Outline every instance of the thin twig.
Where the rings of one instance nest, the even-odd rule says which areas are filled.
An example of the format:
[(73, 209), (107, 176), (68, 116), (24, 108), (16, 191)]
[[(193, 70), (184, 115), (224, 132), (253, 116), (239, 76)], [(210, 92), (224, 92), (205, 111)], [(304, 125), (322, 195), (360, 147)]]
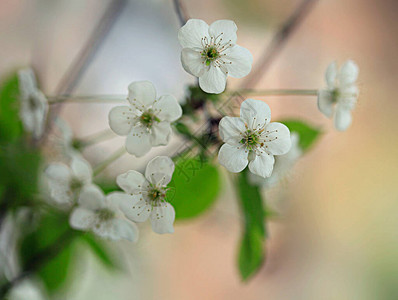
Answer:
[(175, 10), (179, 20), (181, 26), (185, 25), (189, 18), (187, 11), (182, 1), (183, 0), (173, 0)]
[(112, 154), (105, 160), (97, 165), (94, 169), (93, 172), (94, 176), (96, 176), (100, 173), (107, 167), (116, 160), (126, 153), (126, 150), (124, 146), (123, 147), (119, 149)]
[(232, 90), (228, 92), (232, 94), (237, 93), (246, 95), (265, 96), (317, 96), (318, 94), (318, 90), (310, 89), (267, 89), (263, 90), (249, 89), (240, 89), (236, 90)]
[(274, 59), (294, 31), (305, 18), (311, 10), (317, 1), (318, 0), (303, 0), (302, 2), (294, 12), (287, 20), (277, 33), (276, 33), (271, 42), (265, 49), (261, 58), (255, 66), (250, 74), (246, 78), (242, 83), (241, 88), (247, 88), (255, 86), (266, 72)]

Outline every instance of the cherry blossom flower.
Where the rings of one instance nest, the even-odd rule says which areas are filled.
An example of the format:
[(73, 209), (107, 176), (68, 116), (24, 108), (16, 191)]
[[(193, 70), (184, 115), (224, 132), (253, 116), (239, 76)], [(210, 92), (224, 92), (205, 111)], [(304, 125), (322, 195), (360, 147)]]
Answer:
[(129, 91), (128, 100), (131, 106), (119, 106), (112, 109), (109, 114), (109, 124), (111, 129), (117, 134), (123, 136), (127, 136), (125, 145), (128, 152), (138, 157), (145, 155), (153, 147), (163, 145), (167, 145), (171, 134), (171, 122), (175, 121), (181, 117), (182, 111), (181, 107), (173, 95), (164, 95), (157, 99), (155, 89), (152, 83), (148, 81), (132, 82), (128, 87)]
[(222, 93), (225, 89), (227, 76), (242, 78), (250, 73), (253, 60), (251, 53), (246, 49), (236, 44), (237, 40), (237, 26), (232, 20), (220, 20), (216, 21), (209, 26), (203, 20), (191, 19), (179, 30), (178, 38), (183, 48), (181, 54), (181, 60), (184, 70), (190, 74), (199, 78), (199, 84), (202, 90), (208, 93), (213, 93), (217, 94)]
[(119, 208), (119, 199), (121, 198), (116, 196), (120, 193), (115, 192), (105, 196), (102, 190), (95, 185), (91, 185), (84, 188), (80, 194), (77, 207), (72, 212), (70, 216), (70, 224), (72, 228), (80, 230), (91, 231), (100, 237), (112, 240), (116, 240), (125, 239), (135, 243), (138, 239), (138, 229), (135, 224), (125, 219)]
[(36, 79), (33, 70), (29, 68), (23, 69), (18, 72), (19, 83), (20, 97), (20, 117), (26, 131), (32, 133), (33, 137), (37, 139), (41, 137), (44, 131), (47, 113), (48, 111), (48, 102), (45, 96), (37, 87)]
[(259, 100), (247, 99), (242, 104), (240, 110), (240, 117), (231, 117), (227, 116), (222, 118), (219, 125), (220, 136), (225, 143), (220, 149), (218, 158), (221, 165), (230, 171), (235, 173), (240, 172), (248, 165), (251, 172), (264, 178), (271, 176), (274, 163), (274, 155), (281, 155), (285, 154), (289, 151), (291, 146), (290, 131), (285, 125), (277, 122), (270, 123), (271, 117), (271, 112), (269, 107), (266, 103)]
[(345, 131), (350, 125), (352, 121), (351, 111), (353, 110), (356, 104), (359, 92), (356, 82), (358, 76), (359, 70), (358, 66), (352, 61), (348, 59), (341, 67), (338, 71), (337, 62), (332, 62), (327, 69), (325, 75), (327, 86), (326, 88), (318, 92), (318, 108), (325, 116), (334, 118), (334, 124), (336, 129), (340, 131)]
[(175, 217), (175, 212), (173, 206), (168, 203), (166, 198), (167, 186), (171, 179), (174, 171), (174, 164), (170, 158), (165, 156), (158, 156), (151, 160), (146, 167), (145, 176), (137, 171), (132, 170), (117, 177), (117, 184), (127, 193), (120, 196), (120, 206), (126, 217), (136, 222), (143, 222), (150, 218), (153, 231), (160, 234), (167, 233), (174, 233), (173, 225)]

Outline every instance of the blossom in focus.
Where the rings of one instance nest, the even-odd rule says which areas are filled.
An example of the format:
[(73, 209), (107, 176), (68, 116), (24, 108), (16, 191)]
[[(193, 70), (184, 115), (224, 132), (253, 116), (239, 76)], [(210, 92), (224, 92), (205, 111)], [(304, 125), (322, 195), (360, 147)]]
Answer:
[(336, 62), (332, 62), (328, 67), (326, 71), (325, 76), (327, 87), (318, 92), (318, 108), (325, 116), (334, 118), (334, 125), (337, 130), (344, 131), (349, 127), (352, 121), (351, 111), (353, 110), (356, 104), (359, 92), (358, 88), (356, 85), (356, 81), (358, 77), (359, 69), (357, 65), (352, 60), (348, 60), (343, 64), (339, 70)]
[(275, 158), (275, 162), (274, 167), (272, 173), (270, 177), (264, 179), (263, 177), (250, 173), (249, 179), (251, 184), (257, 185), (261, 186), (265, 188), (270, 188), (274, 186), (282, 180), (287, 177), (287, 176), (295, 164), (302, 155), (302, 150), (299, 145), (299, 135), (295, 132), (291, 132), (291, 148), (286, 154), (277, 156)]
[(26, 131), (31, 133), (33, 137), (37, 139), (41, 137), (44, 131), (47, 113), (48, 111), (48, 102), (45, 96), (37, 87), (36, 79), (33, 70), (29, 68), (25, 69), (19, 70), (18, 75), (19, 82), (20, 100), (20, 117)]
[(124, 198), (116, 197), (118, 193), (115, 192), (105, 196), (102, 190), (94, 184), (87, 187), (80, 193), (78, 201), (78, 206), (74, 208), (70, 216), (70, 223), (71, 227), (80, 230), (91, 231), (100, 237), (112, 240), (116, 240), (125, 239), (135, 243), (138, 239), (138, 229), (136, 225), (123, 217), (123, 215), (119, 208), (119, 200)]
[(174, 96), (166, 95), (157, 98), (155, 89), (152, 83), (148, 81), (132, 82), (128, 87), (129, 91), (128, 100), (131, 106), (119, 106), (112, 109), (109, 114), (109, 124), (111, 129), (117, 134), (123, 136), (127, 136), (125, 145), (127, 152), (138, 157), (145, 155), (153, 147), (163, 145), (167, 145), (172, 131), (170, 124), (180, 118), (182, 114), (182, 109)]
[(274, 155), (281, 155), (285, 154), (290, 150), (291, 144), (290, 131), (285, 125), (277, 122), (270, 123), (271, 117), (271, 112), (269, 106), (263, 101), (251, 99), (247, 99), (242, 104), (240, 110), (240, 117), (231, 117), (227, 116), (222, 118), (219, 125), (219, 132), (222, 139), (225, 143), (220, 147), (218, 158), (220, 164), (230, 171), (235, 173), (240, 172), (248, 165), (251, 172), (264, 178), (271, 176), (274, 164)]
[(153, 231), (160, 234), (167, 233), (174, 233), (173, 225), (175, 217), (175, 212), (173, 206), (167, 202), (166, 198), (167, 186), (171, 179), (174, 171), (174, 163), (169, 157), (163, 156), (158, 156), (151, 160), (146, 167), (145, 176), (137, 171), (132, 170), (117, 177), (117, 184), (127, 193), (123, 195), (119, 195), (120, 206), (126, 217), (136, 222), (143, 222), (150, 218)]
[(183, 48), (181, 54), (181, 60), (184, 70), (190, 74), (199, 78), (199, 84), (202, 90), (208, 93), (213, 93), (217, 94), (222, 93), (225, 89), (227, 76), (242, 78), (250, 73), (253, 60), (252, 54), (246, 49), (236, 44), (237, 40), (237, 26), (232, 20), (220, 20), (213, 22), (210, 26), (202, 20), (194, 19), (190, 19), (179, 31), (178, 38)]

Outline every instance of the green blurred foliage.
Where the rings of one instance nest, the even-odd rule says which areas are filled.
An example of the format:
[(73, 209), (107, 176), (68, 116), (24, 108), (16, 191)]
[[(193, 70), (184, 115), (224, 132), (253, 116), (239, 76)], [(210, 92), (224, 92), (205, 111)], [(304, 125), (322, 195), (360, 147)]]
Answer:
[(208, 210), (215, 201), (219, 193), (221, 185), (221, 181), (218, 169), (210, 163), (202, 160), (199, 158), (183, 158), (177, 161), (171, 183), (169, 185), (170, 189), (167, 194), (168, 199), (175, 209), (176, 213), (176, 219), (189, 219), (198, 216)]
[(105, 242), (94, 236), (94, 235), (90, 233), (86, 233), (82, 235), (81, 236), (81, 241), (82, 241), (89, 247), (92, 252), (108, 269), (112, 270), (121, 269), (121, 267), (116, 258), (110, 250), (106, 245)]
[(220, 97), (221, 94), (210, 94), (205, 92), (196, 85), (192, 85), (188, 87), (187, 95), (185, 99), (185, 103), (182, 105), (183, 113), (186, 116), (191, 116), (195, 114), (197, 110), (202, 108), (208, 100), (209, 101), (215, 103), (219, 101)]
[(304, 152), (310, 149), (321, 135), (322, 133), (320, 129), (310, 125), (300, 120), (281, 120), (283, 121), (279, 121), (284, 124), (288, 127), (291, 132), (296, 132), (299, 136), (299, 145), (300, 147)]
[(265, 240), (267, 236), (265, 226), (266, 216), (259, 187), (251, 185), (248, 180), (248, 169), (246, 169), (238, 175), (238, 189), (241, 207), (244, 218), (244, 231), (240, 246), (238, 260), (238, 265), (241, 277), (245, 281), (254, 275), (261, 267), (265, 259)]

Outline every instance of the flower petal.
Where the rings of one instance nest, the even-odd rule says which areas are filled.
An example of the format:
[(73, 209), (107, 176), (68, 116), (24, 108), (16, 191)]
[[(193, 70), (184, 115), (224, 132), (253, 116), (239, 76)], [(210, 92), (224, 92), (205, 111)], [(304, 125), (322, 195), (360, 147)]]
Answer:
[(235, 45), (237, 40), (237, 27), (235, 23), (231, 20), (217, 20), (210, 25), (209, 30), (210, 37), (217, 38), (220, 34), (220, 37), (216, 40), (219, 41), (221, 37), (222, 38), (221, 45), (226, 44), (230, 44)]
[(332, 94), (330, 91), (326, 90), (319, 90), (318, 92), (318, 96), (317, 103), (319, 111), (329, 118), (332, 116), (333, 110), (333, 99)]
[(136, 116), (131, 108), (127, 106), (119, 106), (112, 108), (113, 109), (109, 112), (108, 119), (110, 128), (117, 134), (122, 136), (126, 136), (130, 132), (132, 127), (135, 123), (135, 118)]
[(142, 189), (142, 188), (147, 186), (149, 184), (145, 178), (144, 175), (134, 170), (131, 170), (127, 172), (117, 176), (116, 181), (119, 187), (127, 193), (131, 194), (135, 194), (139, 193)]
[(105, 206), (105, 196), (102, 190), (97, 186), (93, 184), (92, 184), (85, 186), (80, 193), (78, 202), (81, 207), (89, 210), (93, 210), (93, 211), (97, 209), (102, 208)]
[(240, 110), (240, 116), (243, 120), (248, 125), (250, 129), (257, 128), (269, 123), (271, 119), (271, 111), (268, 105), (264, 102), (260, 100), (248, 99), (242, 103)]
[(291, 146), (291, 141), (290, 132), (287, 126), (281, 123), (277, 122), (272, 122), (266, 126), (265, 131), (263, 134), (265, 146), (265, 151), (271, 154), (276, 155), (282, 155), (286, 153), (290, 150)]
[(45, 169), (45, 173), (47, 178), (47, 181), (50, 192), (51, 198), (58, 203), (70, 203), (72, 199), (70, 192), (70, 188), (71, 170), (65, 165), (61, 163), (52, 163)]
[(264, 153), (261, 155), (256, 155), (254, 159), (255, 160), (250, 161), (249, 164), (249, 169), (252, 173), (262, 177), (265, 178), (271, 176), (273, 168), (274, 162), (274, 157), (272, 154)]
[(71, 164), (71, 168), (74, 175), (83, 182), (87, 183), (91, 182), (92, 178), (92, 169), (90, 164), (80, 155), (77, 154), (72, 156)]
[(241, 172), (248, 164), (248, 151), (243, 147), (232, 146), (224, 143), (220, 149), (218, 156), (219, 163), (225, 167), (229, 171), (235, 173)]
[(336, 111), (334, 119), (334, 124), (336, 129), (340, 131), (344, 131), (348, 129), (348, 128), (351, 124), (352, 121), (351, 110), (345, 107), (338, 104), (336, 107)]
[(338, 69), (337, 63), (334, 61), (335, 62), (330, 63), (327, 68), (325, 74), (325, 78), (327, 85), (329, 89), (334, 89), (336, 86), (336, 80)]
[(96, 213), (91, 210), (79, 207), (76, 207), (72, 212), (69, 219), (70, 226), (75, 229), (82, 230), (87, 230), (92, 228), (96, 222)]
[(341, 87), (346, 86), (354, 84), (358, 78), (359, 70), (358, 66), (351, 60), (347, 60), (342, 66), (339, 73), (339, 82)]
[(146, 109), (153, 104), (156, 99), (156, 91), (154, 86), (151, 82), (147, 81), (140, 81), (131, 83), (128, 87), (129, 92), (128, 99), (132, 106), (137, 109), (141, 111)]
[(175, 97), (171, 95), (163, 95), (157, 100), (153, 106), (154, 111), (156, 116), (163, 121), (173, 122), (180, 118), (182, 115), (182, 109), (180, 105)]
[(237, 117), (231, 117), (227, 116), (222, 118), (219, 124), (219, 133), (221, 138), (224, 142), (233, 146), (238, 146), (242, 138), (240, 134), (246, 130), (245, 128), (245, 124), (241, 118)]
[(196, 50), (189, 48), (183, 48), (181, 54), (181, 62), (183, 67), (186, 72), (194, 76), (198, 77), (202, 76), (205, 70), (205, 66), (204, 62), (205, 60), (198, 50)]
[(148, 153), (149, 151), (152, 147), (151, 140), (151, 136), (150, 134), (145, 127), (141, 126), (137, 126), (132, 129), (131, 133), (127, 136), (125, 145), (127, 152), (138, 157), (140, 157)]
[(173, 206), (168, 203), (164, 204), (166, 205), (159, 206), (155, 206), (150, 216), (150, 219), (153, 231), (159, 234), (169, 233), (173, 233), (174, 231), (173, 225), (175, 218), (175, 211), (173, 207)]
[(178, 33), (178, 38), (180, 43), (183, 48), (203, 48), (202, 43), (202, 38), (207, 37), (209, 38), (209, 25), (202, 20), (196, 19), (189, 19), (184, 26), (181, 27)]
[(239, 78), (244, 77), (250, 73), (253, 61), (253, 57), (249, 50), (240, 46), (236, 45), (229, 49), (225, 52), (226, 56), (222, 59), (226, 62), (226, 67), (228, 71), (228, 75), (232, 77)]
[(163, 186), (167, 185), (170, 181), (172, 177), (172, 175), (174, 171), (175, 166), (173, 162), (170, 157), (164, 156), (158, 156), (154, 158), (147, 164), (145, 175), (146, 179), (156, 185), (158, 181), (154, 179), (153, 175), (159, 173), (166, 177), (162, 182)]
[(114, 239), (121, 239), (119, 238), (125, 239), (132, 242), (136, 242), (137, 241), (139, 236), (139, 232), (137, 226), (133, 223), (126, 220), (120, 219), (114, 219), (113, 221), (112, 219), (113, 229), (113, 235)]
[(18, 71), (19, 88), (20, 92), (22, 98), (27, 98), (33, 91), (37, 90), (37, 86), (35, 74), (31, 68), (26, 68)]
[(150, 138), (150, 144), (153, 146), (167, 145), (169, 141), (172, 130), (169, 122), (155, 122), (152, 126)]
[(121, 202), (119, 205), (120, 209), (124, 214), (127, 218), (135, 222), (143, 222), (147, 220), (151, 212), (151, 206), (147, 204), (147, 202), (143, 199), (141, 195), (134, 195), (129, 197), (132, 199), (128, 203), (127, 201)]
[(225, 90), (226, 82), (227, 75), (220, 68), (213, 65), (210, 65), (208, 68), (199, 79), (199, 84), (201, 89), (207, 93), (211, 93), (218, 94), (222, 93)]

